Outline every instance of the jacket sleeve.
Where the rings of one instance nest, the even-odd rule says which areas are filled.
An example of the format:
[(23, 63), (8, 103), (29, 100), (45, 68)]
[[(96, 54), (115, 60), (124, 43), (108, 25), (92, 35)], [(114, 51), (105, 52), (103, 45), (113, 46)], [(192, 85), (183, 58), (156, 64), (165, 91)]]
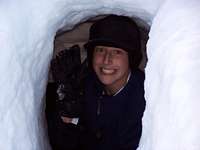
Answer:
[(130, 120), (126, 122), (123, 122), (125, 126), (124, 126), (123, 130), (122, 128), (119, 134), (119, 147), (120, 149), (118, 150), (136, 150), (138, 146), (141, 134), (142, 129), (141, 126), (142, 126), (141, 121), (138, 120), (137, 122), (132, 120)]
[(122, 114), (120, 119), (118, 128), (119, 144), (119, 150), (136, 150), (138, 146), (140, 139), (142, 131), (142, 119), (145, 106), (144, 91), (143, 87), (140, 87), (136, 89), (137, 93), (133, 98), (132, 96), (131, 101), (127, 106), (124, 114)]

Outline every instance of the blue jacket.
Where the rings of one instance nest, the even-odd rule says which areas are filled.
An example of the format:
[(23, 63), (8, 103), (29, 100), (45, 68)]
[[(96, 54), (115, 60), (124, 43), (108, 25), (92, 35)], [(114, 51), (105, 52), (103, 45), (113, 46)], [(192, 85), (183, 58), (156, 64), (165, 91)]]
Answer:
[(96, 76), (90, 76), (86, 84), (86, 97), (84, 107), (84, 124), (86, 128), (86, 133), (84, 139), (85, 149), (88, 150), (135, 150), (138, 146), (139, 141), (141, 136), (142, 126), (142, 118), (145, 107), (144, 90), (144, 85), (143, 87), (144, 79), (144, 72), (136, 70), (132, 72), (130, 79), (122, 91), (115, 96), (102, 95), (103, 88), (101, 84), (98, 80)]

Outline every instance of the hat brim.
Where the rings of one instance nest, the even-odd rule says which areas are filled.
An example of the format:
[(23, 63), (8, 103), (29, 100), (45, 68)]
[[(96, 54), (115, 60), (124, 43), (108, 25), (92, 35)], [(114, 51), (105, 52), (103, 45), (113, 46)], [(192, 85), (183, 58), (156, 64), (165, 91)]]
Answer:
[(94, 49), (95, 46), (108, 46), (113, 47), (120, 48), (124, 49), (123, 46), (122, 46), (115, 42), (111, 40), (107, 39), (96, 39), (92, 40), (89, 40), (84, 46), (86, 50), (90, 50)]

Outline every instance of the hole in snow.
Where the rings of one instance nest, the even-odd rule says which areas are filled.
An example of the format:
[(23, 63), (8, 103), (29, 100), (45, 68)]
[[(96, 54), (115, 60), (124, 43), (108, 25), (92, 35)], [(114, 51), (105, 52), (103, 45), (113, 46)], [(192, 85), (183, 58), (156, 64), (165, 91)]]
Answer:
[[(71, 133), (65, 126), (62, 122), (58, 114), (58, 111), (56, 107), (56, 99), (58, 99), (56, 92), (57, 88), (57, 86), (53, 80), (51, 70), (50, 70), (49, 74), (49, 78), (47, 86), (46, 101), (46, 114), (48, 126), (49, 139), (51, 144), (53, 148), (57, 148), (60, 146), (67, 146), (66, 142), (69, 137)], [(54, 49), (53, 58), (55, 58), (57, 54), (61, 51), (69, 48), (74, 45), (78, 44), (80, 46), (81, 52), (81, 60), (85, 59), (86, 55), (86, 51), (84, 50), (83, 45), (87, 42), (89, 34), (89, 29), (92, 24), (97, 20), (101, 18), (105, 17), (105, 15), (103, 16), (98, 16), (87, 21), (83, 23), (77, 24), (72, 30), (68, 31), (65, 28), (65, 27), (59, 30), (56, 35), (54, 43)], [(147, 61), (146, 50), (146, 44), (148, 39), (148, 35), (149, 29), (147, 25), (141, 24), (141, 20), (137, 19), (133, 19), (137, 22), (140, 29), (141, 37), (141, 42), (142, 48), (143, 58), (139, 67), (142, 70), (144, 70)]]

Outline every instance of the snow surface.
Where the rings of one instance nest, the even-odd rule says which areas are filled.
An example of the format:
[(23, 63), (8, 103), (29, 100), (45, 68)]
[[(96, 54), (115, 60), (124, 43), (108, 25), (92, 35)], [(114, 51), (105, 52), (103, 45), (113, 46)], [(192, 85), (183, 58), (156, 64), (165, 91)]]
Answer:
[(143, 121), (143, 132), (139, 150), (200, 150), (200, 120), (198, 116), (200, 113), (200, 68), (200, 29), (199, 31), (200, 23), (200, 1), (194, 0), (189, 1), (187, 0), (168, 0), (161, 8), (155, 17), (152, 24), (150, 34), (149, 33), (150, 38), (147, 45), (148, 53), (148, 58), (149, 60), (146, 69), (145, 94), (147, 101), (147, 105)]
[(138, 18), (143, 22), (151, 26), (150, 39), (147, 46), (148, 58), (148, 63), (146, 69), (145, 92), (147, 103), (146, 109), (143, 120), (144, 127), (140, 144), (139, 150), (200, 150), (200, 144), (198, 141), (200, 138), (200, 121), (198, 118), (200, 102), (199, 103), (200, 91), (200, 68), (200, 60), (199, 56), (200, 42), (200, 17), (199, 13), (200, 9), (200, 0), (96, 0), (33, 0), (0, 0), (0, 41), (1, 48), (0, 61), (0, 72), (1, 76), (0, 81), (1, 86), (0, 89), (0, 150), (50, 150), (45, 128), (44, 109), (45, 105), (43, 100), (46, 84), (49, 64), (53, 51), (53, 42), (56, 32), (60, 29), (65, 26), (69, 29), (73, 28), (76, 24), (98, 15), (113, 13), (129, 16), (133, 18)]

